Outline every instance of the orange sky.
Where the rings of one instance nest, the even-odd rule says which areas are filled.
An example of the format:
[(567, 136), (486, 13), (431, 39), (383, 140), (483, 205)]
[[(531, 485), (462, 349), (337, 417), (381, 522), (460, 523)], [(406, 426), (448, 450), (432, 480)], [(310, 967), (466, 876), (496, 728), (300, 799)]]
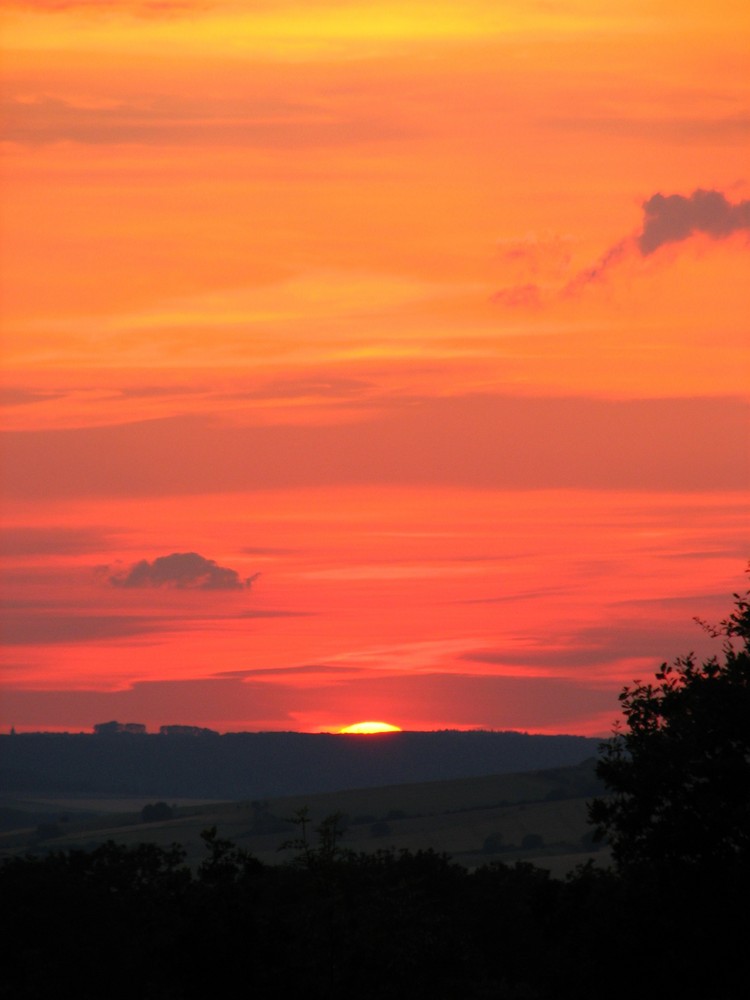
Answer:
[(240, 0), (0, 0), (4, 83), (2, 160), (3, 547), (4, 647), (0, 727), (79, 730), (107, 719), (239, 729), (335, 729), (370, 718), (416, 729), (459, 727), (606, 734), (617, 714), (618, 689), (677, 654), (711, 649), (692, 616), (717, 621), (728, 612), (748, 561), (748, 330), (750, 11), (738, 3), (451, 0), (391, 2)]

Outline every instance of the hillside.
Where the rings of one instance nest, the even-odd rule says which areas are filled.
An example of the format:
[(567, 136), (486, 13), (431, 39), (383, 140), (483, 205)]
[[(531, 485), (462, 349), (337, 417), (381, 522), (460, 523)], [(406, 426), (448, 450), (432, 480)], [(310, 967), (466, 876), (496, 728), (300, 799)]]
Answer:
[(327, 815), (341, 814), (342, 846), (358, 852), (373, 852), (385, 848), (417, 850), (428, 848), (447, 853), (470, 869), (491, 860), (530, 860), (561, 875), (595, 852), (587, 822), (586, 800), (602, 791), (594, 775), (594, 760), (590, 759), (572, 767), (435, 782), (405, 784), (281, 798), (220, 803), (170, 803), (172, 818), (143, 823), (143, 800), (76, 798), (19, 799), (14, 802), (15, 822), (0, 837), (0, 854), (78, 847), (90, 848), (110, 838), (126, 846), (148, 841), (167, 846), (177, 841), (187, 850), (189, 860), (195, 865), (205, 854), (201, 833), (210, 826), (266, 863), (278, 863), (293, 857), (294, 851), (279, 851), (280, 845), (299, 834), (291, 820), (302, 808), (308, 812), (313, 841), (315, 828)]
[(373, 737), (283, 732), (212, 734), (198, 736), (129, 734), (106, 735), (37, 733), (0, 736), (0, 789), (7, 795), (39, 795), (146, 796), (154, 798), (263, 799), (387, 785), (474, 777), (574, 765), (597, 753), (598, 739), (573, 736), (540, 736), (514, 732), (394, 732)]

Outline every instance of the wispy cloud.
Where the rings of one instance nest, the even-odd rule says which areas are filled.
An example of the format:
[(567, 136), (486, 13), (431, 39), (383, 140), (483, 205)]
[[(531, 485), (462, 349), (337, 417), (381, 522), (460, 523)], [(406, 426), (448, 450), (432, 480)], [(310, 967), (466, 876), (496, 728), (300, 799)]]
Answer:
[(169, 17), (177, 15), (190, 15), (207, 10), (217, 5), (209, 0), (2, 0), (0, 8), (25, 9), (36, 13), (61, 14), (72, 11), (97, 12), (104, 14), (121, 13), (142, 17)]
[(108, 533), (103, 530), (86, 527), (75, 528), (18, 526), (8, 525), (0, 537), (0, 554), (8, 556), (18, 556), (48, 554), (75, 554), (102, 550), (109, 544)]
[(286, 149), (335, 146), (402, 137), (402, 131), (392, 122), (368, 117), (331, 116), (331, 112), (312, 105), (240, 97), (232, 101), (204, 98), (145, 98), (139, 101), (81, 102), (45, 94), (11, 97), (2, 102), (5, 141), (35, 145), (62, 142), (74, 142), (87, 145), (118, 144), (185, 144), (226, 143)]
[(365, 668), (346, 666), (340, 666), (324, 664), (309, 664), (305, 665), (270, 668), (262, 668), (226, 671), (220, 671), (211, 676), (218, 678), (254, 678), (258, 677), (282, 680), (286, 677), (309, 676), (316, 677), (326, 675), (340, 678), (364, 672)]
[(534, 283), (527, 283), (522, 285), (516, 285), (501, 289), (493, 294), (492, 301), (513, 308), (536, 308), (542, 304), (542, 295), (540, 287)]
[(699, 189), (688, 195), (655, 193), (642, 203), (642, 218), (640, 231), (623, 237), (607, 249), (595, 262), (579, 271), (560, 289), (545, 289), (536, 282), (513, 285), (501, 289), (493, 294), (492, 301), (507, 308), (536, 309), (551, 299), (575, 296), (584, 290), (587, 286), (604, 280), (612, 269), (628, 258), (650, 256), (666, 245), (682, 242), (695, 235), (704, 234), (715, 240), (725, 239), (740, 231), (750, 234), (750, 199), (732, 203), (722, 191)]
[(589, 284), (599, 281), (617, 264), (629, 255), (650, 256), (665, 245), (682, 242), (697, 234), (704, 234), (716, 240), (725, 239), (737, 232), (750, 232), (750, 199), (732, 204), (721, 191), (697, 189), (688, 195), (655, 193), (642, 204), (643, 213), (641, 231), (633, 237), (625, 237), (609, 248), (596, 263), (578, 273), (564, 288), (563, 295), (575, 294)]
[(64, 614), (50, 614), (48, 610), (44, 614), (10, 615), (3, 624), (3, 641), (10, 646), (41, 646), (51, 644), (98, 643), (114, 639), (121, 640), (149, 635), (154, 636), (169, 625), (169, 620), (145, 615), (113, 615), (109, 614), (83, 615), (68, 612)]
[[(12, 497), (146, 496), (357, 484), (440, 486), (459, 485), (470, 488), (589, 488), (705, 491), (746, 487), (746, 470), (737, 457), (747, 448), (747, 410), (741, 399), (704, 397), (676, 399), (603, 400), (575, 397), (551, 398), (470, 394), (449, 398), (397, 401), (365, 419), (331, 426), (234, 426), (200, 418), (176, 418), (119, 426), (73, 430), (10, 433), (0, 436), (7, 468), (14, 469), (5, 488)], [(237, 589), (244, 584), (234, 572), (212, 571), (210, 563), (195, 555), (175, 553), (166, 564), (141, 563), (124, 576), (116, 573), (120, 586), (197, 586)], [(91, 456), (112, 456), (106, 461), (92, 461)]]

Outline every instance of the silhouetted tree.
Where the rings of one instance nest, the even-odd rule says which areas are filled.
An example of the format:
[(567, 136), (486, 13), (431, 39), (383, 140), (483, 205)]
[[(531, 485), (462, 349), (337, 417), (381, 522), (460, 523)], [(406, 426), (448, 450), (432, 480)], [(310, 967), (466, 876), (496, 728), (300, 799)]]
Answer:
[(655, 682), (625, 688), (620, 697), (627, 728), (605, 744), (596, 770), (612, 794), (592, 800), (589, 819), (596, 825), (598, 834), (610, 842), (617, 867), (625, 873), (683, 879), (687, 873), (713, 878), (719, 875), (724, 883), (750, 867), (750, 594), (735, 594), (735, 611), (710, 634), (723, 639), (721, 655), (697, 664), (691, 655), (661, 666)]
[(346, 829), (346, 818), (343, 813), (337, 812), (326, 816), (314, 830), (317, 837), (317, 844), (313, 844), (309, 839), (308, 828), (311, 823), (308, 806), (303, 806), (289, 820), (299, 831), (298, 835), (282, 844), (278, 850), (296, 849), (299, 853), (290, 863), (310, 870), (328, 867), (334, 863), (349, 856), (350, 852), (340, 846), (340, 841)]
[(521, 843), (521, 848), (525, 850), (536, 849), (542, 848), (544, 845), (544, 839), (541, 834), (528, 833), (523, 836)]
[(261, 866), (260, 862), (249, 852), (235, 845), (232, 841), (218, 836), (217, 827), (213, 826), (201, 832), (201, 836), (208, 854), (199, 866), (197, 871), (199, 882), (208, 885), (225, 885), (239, 881), (247, 877), (249, 873), (255, 874)]
[(174, 816), (174, 810), (164, 802), (161, 801), (153, 804), (149, 803), (141, 809), (141, 818), (144, 823), (151, 822), (158, 822), (172, 819)]
[(373, 837), (379, 837), (390, 836), (392, 832), (390, 825), (384, 820), (377, 820), (370, 825), (370, 832)]
[(506, 847), (503, 835), (499, 832), (492, 832), (483, 840), (482, 851), (483, 853), (494, 854), (506, 849)]

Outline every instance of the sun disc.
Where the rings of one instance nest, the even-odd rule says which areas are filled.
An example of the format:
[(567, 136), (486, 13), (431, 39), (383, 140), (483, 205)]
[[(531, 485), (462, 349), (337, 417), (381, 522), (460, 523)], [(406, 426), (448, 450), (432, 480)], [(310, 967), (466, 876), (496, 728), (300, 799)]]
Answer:
[(374, 734), (392, 732), (401, 732), (400, 727), (380, 721), (365, 721), (344, 727), (340, 730), (340, 734)]

